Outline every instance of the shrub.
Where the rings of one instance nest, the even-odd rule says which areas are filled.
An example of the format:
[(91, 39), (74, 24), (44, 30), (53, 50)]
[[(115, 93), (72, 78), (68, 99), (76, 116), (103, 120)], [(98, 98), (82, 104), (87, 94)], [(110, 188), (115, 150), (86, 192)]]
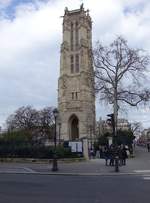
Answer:
[[(3, 158), (8, 157), (13, 158), (11, 157), (24, 158), (39, 158), (43, 159), (46, 158), (50, 159), (53, 158), (54, 152), (54, 146), (45, 146), (37, 143), (33, 143), (31, 138), (30, 137), (27, 132), (23, 131), (18, 131), (16, 132), (12, 132), (6, 133), (1, 137), (0, 138), (0, 157)], [(81, 156), (81, 154), (77, 153), (72, 153), (70, 148), (68, 146), (67, 148), (61, 145), (58, 145), (56, 149), (56, 153), (58, 158), (72, 158)]]

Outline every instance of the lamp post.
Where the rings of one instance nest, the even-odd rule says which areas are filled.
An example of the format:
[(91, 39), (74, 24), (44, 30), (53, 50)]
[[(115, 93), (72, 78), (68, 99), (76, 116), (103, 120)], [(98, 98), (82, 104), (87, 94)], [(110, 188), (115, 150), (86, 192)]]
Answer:
[(52, 171), (57, 171), (58, 169), (57, 162), (56, 147), (56, 122), (58, 115), (59, 112), (58, 111), (56, 107), (53, 111), (54, 119), (55, 119), (55, 123), (54, 138), (54, 152), (52, 166)]
[(89, 126), (90, 130), (90, 148), (92, 149), (93, 148), (92, 137), (92, 125)]
[(61, 122), (60, 121), (58, 122), (59, 128), (59, 146), (61, 144), (60, 139), (61, 126)]

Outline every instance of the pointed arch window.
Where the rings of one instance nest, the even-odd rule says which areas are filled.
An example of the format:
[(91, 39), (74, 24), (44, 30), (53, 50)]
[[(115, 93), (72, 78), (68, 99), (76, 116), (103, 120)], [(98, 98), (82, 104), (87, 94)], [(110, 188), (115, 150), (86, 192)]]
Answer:
[(78, 73), (79, 71), (79, 54), (76, 54), (76, 68), (75, 72)]
[(70, 57), (70, 63), (71, 69), (71, 73), (74, 73), (74, 56), (72, 54)]
[(70, 38), (71, 50), (73, 50), (73, 37), (74, 39), (73, 32), (73, 23), (71, 23), (71, 29)]
[(74, 92), (72, 92), (72, 100), (74, 100)]
[(76, 100), (78, 100), (78, 92), (76, 92)]
[(78, 27), (78, 22), (76, 22), (75, 27), (75, 34), (76, 38), (75, 36), (76, 42), (76, 50), (78, 47), (79, 36)]
[(74, 140), (79, 139), (79, 120), (77, 116), (76, 115), (72, 115), (69, 120), (68, 123), (69, 121), (69, 136), (71, 140)]

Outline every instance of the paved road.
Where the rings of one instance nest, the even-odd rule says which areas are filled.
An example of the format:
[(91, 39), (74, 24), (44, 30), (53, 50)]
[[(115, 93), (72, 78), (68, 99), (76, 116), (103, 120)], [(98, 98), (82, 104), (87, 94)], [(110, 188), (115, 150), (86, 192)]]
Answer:
[[(116, 175), (113, 167), (106, 167), (104, 164), (104, 160), (95, 159), (87, 162), (65, 164), (63, 163), (59, 163), (59, 169), (58, 173), (75, 173), (77, 176), (71, 175), (45, 175), (51, 172), (51, 165), (47, 164), (30, 164), (24, 163), (20, 164), (12, 163), (0, 163), (0, 203), (37, 203), (107, 203), (146, 203), (150, 202), (150, 153), (147, 152), (146, 149), (137, 147), (135, 153), (136, 157), (127, 161), (127, 166), (120, 168), (120, 173)], [(88, 173), (90, 175), (84, 175)], [(133, 175), (129, 175), (130, 172)], [(46, 174), (44, 175), (38, 175), (40, 174)], [(93, 175), (97, 173), (97, 176)]]
[(58, 176), (36, 175), (27, 175), (23, 174), (18, 175), (14, 174), (0, 174), (0, 203), (37, 203), (146, 203), (150, 202), (150, 195), (149, 197), (150, 189), (150, 176), (123, 176), (125, 175), (117, 176)]

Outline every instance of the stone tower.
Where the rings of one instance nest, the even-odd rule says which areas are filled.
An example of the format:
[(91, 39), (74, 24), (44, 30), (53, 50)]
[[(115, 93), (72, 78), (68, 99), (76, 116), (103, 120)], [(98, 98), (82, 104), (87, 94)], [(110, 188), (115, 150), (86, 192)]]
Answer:
[(60, 70), (60, 75), (58, 83), (58, 108), (60, 115), (61, 126), (60, 135), (61, 139), (66, 140), (77, 140), (84, 137), (92, 136), (94, 132), (95, 126), (95, 104), (94, 83), (94, 79), (92, 61), (91, 53), (92, 47), (92, 37), (91, 33), (92, 29), (92, 24), (91, 19), (89, 15), (89, 10), (85, 11), (82, 4), (79, 9), (69, 11), (68, 8), (65, 8), (65, 12), (63, 18), (63, 41), (61, 45)]

